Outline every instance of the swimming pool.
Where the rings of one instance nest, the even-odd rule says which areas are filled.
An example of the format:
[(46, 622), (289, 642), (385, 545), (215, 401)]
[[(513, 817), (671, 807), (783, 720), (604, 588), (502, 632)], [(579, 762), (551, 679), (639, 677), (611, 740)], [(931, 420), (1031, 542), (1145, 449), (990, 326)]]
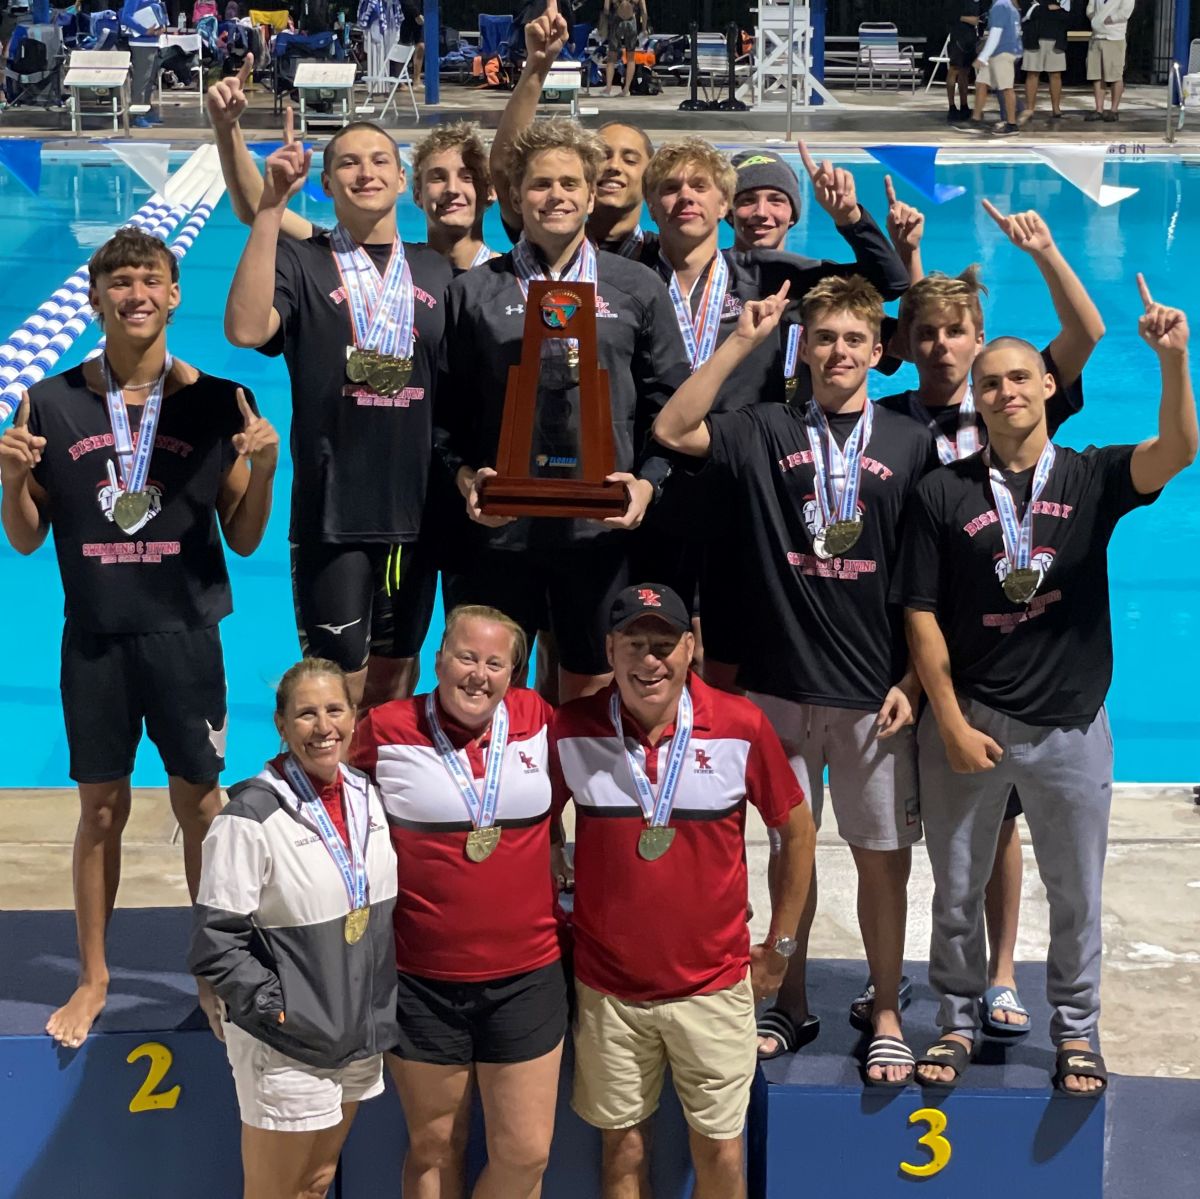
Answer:
[[(940, 181), (965, 185), (968, 194), (939, 208), (929, 203), (925, 266), (953, 272), (978, 261), (993, 294), (985, 306), (989, 333), (1013, 332), (1043, 344), (1056, 328), (1050, 301), (1030, 260), (1012, 248), (977, 204), (986, 195), (1002, 209), (1038, 207), (1097, 300), (1109, 328), (1086, 373), (1087, 407), (1063, 428), (1059, 440), (1074, 447), (1142, 439), (1155, 429), (1158, 394), (1156, 360), (1137, 337), (1136, 270), (1144, 271), (1158, 300), (1187, 306), (1200, 256), (1200, 163), (1136, 154), (1113, 157), (1105, 181), (1141, 189), (1137, 195), (1108, 210), (1098, 207), (1044, 165), (983, 155), (939, 167)], [(1193, 698), (1200, 666), (1200, 473), (1199, 467), (1174, 482), (1153, 508), (1122, 521), (1110, 548), (1116, 668), (1109, 704), (1116, 743), (1116, 771), (1119, 781), (1196, 781), (1200, 776), (1200, 718)], [(0, 333), (7, 334), (149, 197), (149, 189), (106, 152), (46, 152), (39, 196), (33, 197), (5, 172), (0, 172)], [(7, 754), (0, 787), (70, 785), (58, 692), (61, 591), (51, 547), (23, 560), (6, 546), (0, 547), (0, 577), (7, 627), (0, 718), (21, 752)], [(270, 717), (274, 681), (297, 656), (287, 565), (287, 501), (291, 480), (286, 455), (277, 480), (275, 510), (262, 548), (248, 561), (229, 555), (236, 611), (223, 625), (230, 695), (228, 781), (253, 773), (276, 747)], [(210, 372), (236, 378), (253, 388), (266, 415), (287, 435), (288, 389), (284, 363), (228, 346), (222, 332), (223, 304), (245, 234), (224, 200), (182, 265), (183, 302), (171, 335), (172, 352)], [(844, 259), (847, 250), (826, 217), (807, 202), (789, 246), (813, 255)], [(853, 162), (862, 201), (882, 220), (884, 169), (859, 153), (833, 156)], [(144, 744), (135, 773), (136, 785), (162, 785), (161, 768), (152, 747)], [(423, 217), (407, 197), (401, 201), (402, 236), (415, 241), (423, 237)], [(331, 222), (332, 206), (301, 196), (296, 207), (319, 224)], [(77, 362), (96, 340), (90, 330), (62, 364)], [(507, 245), (493, 211), (485, 228), (492, 245)], [(430, 679), (437, 627), (423, 656), (423, 678)], [(903, 375), (877, 383), (889, 392), (911, 384)], [(902, 198), (923, 202), (901, 183)]]

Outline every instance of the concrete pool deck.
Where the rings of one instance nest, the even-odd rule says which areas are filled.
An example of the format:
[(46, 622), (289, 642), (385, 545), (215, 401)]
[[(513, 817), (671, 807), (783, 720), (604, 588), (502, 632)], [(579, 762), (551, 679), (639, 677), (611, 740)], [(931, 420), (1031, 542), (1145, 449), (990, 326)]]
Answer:
[[(1103, 1047), (1109, 1067), (1124, 1074), (1200, 1079), (1200, 1027), (1194, 1018), (1196, 993), (1200, 985), (1200, 810), (1190, 786), (1116, 786), (1106, 872)], [(77, 805), (72, 789), (0, 791), (0, 910), (68, 909), (71, 905), (70, 860)], [(187, 903), (180, 846), (171, 843), (175, 827), (164, 789), (138, 789), (125, 839), (119, 907), (170, 907)], [(811, 956), (815, 959), (863, 957), (855, 917), (855, 875), (850, 853), (828, 826), (819, 837), (820, 907), (812, 938)], [(1025, 828), (1021, 824), (1026, 865), (1018, 960), (1044, 960), (1048, 936), (1048, 911)], [(926, 854), (917, 846), (909, 892), (910, 916), (906, 958), (926, 959), (932, 886)], [(767, 847), (765, 830), (752, 811), (746, 837), (756, 937), (765, 934), (769, 908), (765, 882)], [(1044, 1028), (1032, 1034), (1037, 1043), (1045, 1042)]]

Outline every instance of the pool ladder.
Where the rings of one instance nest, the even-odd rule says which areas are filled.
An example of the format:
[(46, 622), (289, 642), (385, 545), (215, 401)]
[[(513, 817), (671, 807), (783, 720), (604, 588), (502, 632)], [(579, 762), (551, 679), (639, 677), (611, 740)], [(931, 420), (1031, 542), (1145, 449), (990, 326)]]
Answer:
[[(1183, 129), (1186, 112), (1181, 69), (1179, 63), (1172, 61), (1169, 74), (1167, 88), (1166, 140), (1168, 144), (1174, 144), (1178, 130)], [(1172, 113), (1175, 108), (1179, 109), (1178, 121), (1173, 120)]]

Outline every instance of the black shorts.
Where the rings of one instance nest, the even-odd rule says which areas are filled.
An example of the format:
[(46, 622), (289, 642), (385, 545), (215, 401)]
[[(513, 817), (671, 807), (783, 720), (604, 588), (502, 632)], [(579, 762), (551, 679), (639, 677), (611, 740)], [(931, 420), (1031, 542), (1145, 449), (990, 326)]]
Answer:
[(1023, 813), (1023, 807), (1017, 790), (1014, 786), (1010, 792), (1003, 819), (1007, 821), (1015, 818)]
[(965, 70), (970, 70), (977, 58), (977, 41), (972, 35), (969, 39), (957, 40), (952, 36), (947, 52), (950, 66)]
[(448, 610), (460, 604), (485, 604), (498, 609), (522, 625), (531, 643), (538, 629), (548, 627), (556, 639), (561, 667), (572, 673), (597, 676), (610, 670), (605, 647), (609, 613), (616, 594), (630, 582), (627, 535), (618, 533), (594, 541), (551, 550), (483, 551), (474, 558), (466, 571), (443, 575), (443, 593)]
[(531, 1061), (550, 1053), (564, 1038), (568, 1024), (566, 978), (561, 960), (533, 971), (482, 982), (451, 982), (398, 973), (397, 1015), (402, 1038), (391, 1052), (405, 1060), (444, 1065), (468, 1065), (474, 1062), (503, 1064)]
[(223, 769), (227, 714), (226, 684), (219, 630), (216, 626), (187, 631), (132, 634), (97, 634), (75, 627), (68, 619), (63, 632), (60, 682), (70, 761), (70, 778), (79, 783), (102, 783), (130, 776), (143, 727), (157, 749), (167, 774), (192, 783), (215, 783)]
[(384, 544), (337, 544), (317, 542), (291, 546), (291, 568), (296, 622), (303, 656), (329, 658), (349, 673), (363, 669), (370, 655), (393, 659), (413, 658), (420, 650), (431, 621), (438, 575), (429, 554), (418, 545), (388, 546)]
[(401, 45), (423, 45), (425, 39), (423, 22), (419, 22), (414, 18), (403, 17), (400, 24), (398, 39)]

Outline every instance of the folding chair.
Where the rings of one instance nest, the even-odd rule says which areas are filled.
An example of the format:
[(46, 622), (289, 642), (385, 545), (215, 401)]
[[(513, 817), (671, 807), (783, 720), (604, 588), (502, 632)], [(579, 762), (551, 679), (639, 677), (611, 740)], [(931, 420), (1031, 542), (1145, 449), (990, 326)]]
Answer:
[[(355, 108), (356, 115), (370, 115), (375, 111), (371, 96), (387, 90), (387, 96), (378, 116), (381, 121), (385, 118), (389, 106), (394, 107), (399, 120), (399, 115), (396, 100), (397, 93), (401, 86), (407, 87), (414, 112), (414, 119), (419, 119), (419, 111), (413, 87), (410, 65), (416, 46), (394, 43), (384, 61), (384, 72), (377, 75), (364, 75), (361, 81), (366, 87), (367, 101)], [(392, 65), (398, 66), (398, 72), (392, 75), (388, 69)]]
[(928, 60), (932, 65), (932, 69), (924, 91), (928, 93), (934, 84), (938, 71), (938, 67), (943, 65), (948, 67), (950, 61), (949, 57), (950, 35), (947, 34), (944, 44), (938, 55)]
[[(71, 53), (68, 69), (62, 83), (69, 92), (68, 106), (71, 118), (72, 131), (76, 134), (82, 133), (82, 116), (87, 115), (111, 116), (114, 132), (118, 131), (120, 121), (127, 137), (130, 133), (130, 89), (131, 55), (129, 51), (96, 51), (76, 50)], [(83, 103), (89, 92), (101, 104), (89, 112), (84, 112)]]
[(865, 66), (868, 71), (868, 90), (873, 90), (875, 73), (879, 72), (885, 88), (888, 74), (895, 73), (898, 92), (902, 75), (907, 75), (914, 93), (917, 75), (916, 56), (913, 46), (899, 47), (897, 26), (889, 22), (864, 22), (858, 27), (859, 51), (855, 66), (854, 89), (858, 89), (860, 71)]

